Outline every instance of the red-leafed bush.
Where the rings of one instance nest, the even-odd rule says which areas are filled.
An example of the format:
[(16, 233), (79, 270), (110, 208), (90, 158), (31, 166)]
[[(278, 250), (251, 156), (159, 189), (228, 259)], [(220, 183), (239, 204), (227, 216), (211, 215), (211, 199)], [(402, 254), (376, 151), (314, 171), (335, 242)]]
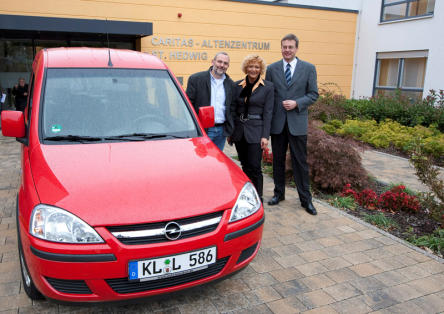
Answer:
[(410, 195), (405, 192), (405, 186), (401, 185), (393, 187), (390, 191), (387, 191), (380, 195), (379, 200), (380, 207), (397, 211), (404, 211), (417, 212), (420, 208), (420, 204), (418, 200), (415, 196)]
[(347, 139), (332, 136), (317, 127), (311, 122), (308, 129), (307, 160), (310, 170), (310, 176), (313, 183), (317, 188), (328, 193), (332, 193), (339, 192), (346, 183), (352, 183), (354, 188), (363, 188), (369, 185), (367, 171), (362, 167), (361, 158), (355, 147), (357, 146), (353, 142)]
[(342, 196), (344, 197), (351, 196), (355, 199), (356, 202), (358, 202), (359, 197), (357, 192), (353, 189), (352, 188), (350, 183), (348, 183), (344, 185), (341, 195)]
[[(361, 158), (355, 147), (355, 143), (351, 140), (329, 135), (310, 122), (308, 130), (307, 155), (307, 161), (310, 171), (310, 178), (316, 188), (328, 193), (335, 193), (341, 191), (342, 187), (348, 182), (352, 182), (354, 188), (363, 188), (369, 185), (367, 171), (362, 167)], [(273, 156), (267, 147), (263, 152), (262, 156), (264, 164), (272, 164)], [(286, 169), (287, 176), (292, 180), (292, 166), (290, 161), (288, 150), (287, 154)]]
[(370, 189), (368, 189), (358, 192), (352, 189), (350, 184), (346, 184), (343, 189), (341, 196), (353, 196), (356, 202), (360, 205), (368, 209), (378, 209), (396, 211), (402, 211), (417, 212), (420, 208), (420, 203), (416, 196), (410, 195), (405, 192), (405, 186), (401, 185), (396, 186), (378, 196), (377, 193)]
[(358, 199), (358, 203), (362, 206), (369, 209), (377, 209), (378, 207), (379, 201), (377, 193), (370, 189), (365, 189), (359, 193)]

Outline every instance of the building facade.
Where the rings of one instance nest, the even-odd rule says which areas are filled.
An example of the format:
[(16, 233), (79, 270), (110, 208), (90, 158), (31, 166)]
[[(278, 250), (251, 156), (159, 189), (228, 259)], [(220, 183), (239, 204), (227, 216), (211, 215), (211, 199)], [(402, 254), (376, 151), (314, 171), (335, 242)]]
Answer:
[(4, 0), (0, 2), (0, 83), (4, 89), (10, 89), (20, 77), (28, 78), (33, 57), (41, 48), (64, 46), (87, 46), (132, 49), (154, 54), (163, 60), (185, 85), (189, 76), (194, 72), (207, 70), (215, 53), (225, 51), (229, 53), (231, 62), (228, 74), (235, 80), (242, 78), (241, 63), (245, 56), (253, 53), (261, 55), (268, 64), (281, 58), (280, 39), (288, 33), (294, 33), (300, 38), (299, 57), (317, 65), (319, 83), (335, 83), (344, 94), (349, 95), (351, 88), (358, 10), (330, 7), (318, 7), (296, 4), (246, 0), (189, 0), (185, 1), (145, 0), (93, 0), (89, 1), (75, 0), (24, 0), (20, 1)]
[(390, 95), (400, 89), (401, 95), (415, 99), (427, 96), (431, 89), (444, 89), (444, 79), (442, 73), (444, 69), (444, 41), (441, 36), (444, 28), (444, 2), (432, 0), (362, 0), (357, 29), (356, 53), (351, 98), (368, 97), (375, 95)]

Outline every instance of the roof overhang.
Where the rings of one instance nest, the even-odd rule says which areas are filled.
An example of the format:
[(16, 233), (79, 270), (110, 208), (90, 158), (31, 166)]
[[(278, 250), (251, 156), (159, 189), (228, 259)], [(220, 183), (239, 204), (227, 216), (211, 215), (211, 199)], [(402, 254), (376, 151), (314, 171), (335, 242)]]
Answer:
[(110, 40), (132, 40), (146, 36), (152, 35), (152, 23), (148, 22), (139, 22), (108, 20), (86, 19), (63, 18), (34, 16), (12, 15), (0, 15), (0, 36), (9, 37), (30, 38), (56, 38), (68, 35), (74, 39), (89, 39), (89, 40), (101, 38), (108, 36)]

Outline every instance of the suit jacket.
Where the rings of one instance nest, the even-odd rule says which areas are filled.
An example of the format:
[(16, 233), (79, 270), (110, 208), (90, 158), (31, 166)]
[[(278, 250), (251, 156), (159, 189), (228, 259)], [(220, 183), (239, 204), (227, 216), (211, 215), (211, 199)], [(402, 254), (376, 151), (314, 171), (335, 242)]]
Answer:
[[(211, 66), (210, 69), (206, 71), (200, 72), (194, 74), (189, 77), (187, 86), (186, 93), (194, 108), (197, 114), (199, 112), (199, 108), (203, 106), (211, 106), (211, 76), (210, 72), (212, 68)], [(225, 115), (224, 136), (230, 136), (234, 128), (234, 125), (230, 111), (230, 107), (233, 99), (233, 85), (234, 83), (230, 77), (227, 74), (223, 83), (225, 91)]]
[(246, 105), (245, 99), (239, 95), (246, 84), (245, 79), (236, 82), (234, 92), (235, 98), (231, 110), (233, 117), (235, 128), (232, 137), (232, 141), (240, 141), (244, 134), (247, 143), (260, 143), (261, 138), (269, 138), (274, 100), (274, 91), (273, 84), (268, 81), (260, 79), (253, 88), (249, 99), (248, 114), (261, 115), (263, 120), (248, 120), (244, 122), (240, 122), (240, 114), (244, 113), (244, 109)]
[[(280, 134), (283, 130), (286, 120), (290, 132), (293, 136), (306, 135), (308, 128), (308, 106), (315, 102), (318, 98), (317, 77), (315, 66), (307, 62), (298, 59), (290, 84), (288, 85), (286, 81), (282, 59), (267, 67), (266, 79), (272, 82), (275, 86), (273, 116), (271, 126), (271, 134)], [(282, 105), (282, 100), (296, 100), (297, 106), (295, 109), (287, 111)]]

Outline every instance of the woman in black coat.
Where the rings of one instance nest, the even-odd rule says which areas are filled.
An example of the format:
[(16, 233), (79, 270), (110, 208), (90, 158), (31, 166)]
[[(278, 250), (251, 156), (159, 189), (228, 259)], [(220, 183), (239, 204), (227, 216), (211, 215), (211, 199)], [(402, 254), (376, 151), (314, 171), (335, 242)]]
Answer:
[(262, 201), (263, 191), (263, 177), (261, 168), (262, 150), (268, 146), (273, 108), (274, 100), (274, 89), (272, 83), (261, 78), (265, 71), (266, 66), (264, 61), (259, 55), (249, 55), (244, 60), (242, 64), (242, 70), (246, 75), (245, 79), (235, 82), (235, 99), (231, 107), (233, 118), (235, 125), (234, 131), (230, 139), (235, 145), (242, 168), (254, 185)]

